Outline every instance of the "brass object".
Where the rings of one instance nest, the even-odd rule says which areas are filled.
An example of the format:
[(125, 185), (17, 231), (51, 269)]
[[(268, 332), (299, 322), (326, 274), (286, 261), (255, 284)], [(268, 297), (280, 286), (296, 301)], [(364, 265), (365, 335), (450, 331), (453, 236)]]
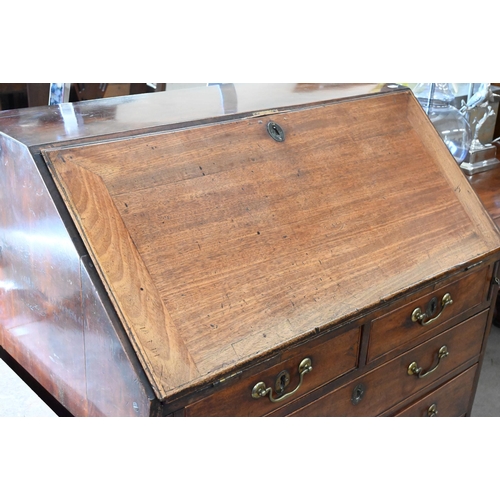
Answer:
[(431, 369), (424, 373), (423, 368), (419, 367), (416, 362), (412, 362), (408, 367), (407, 371), (408, 375), (415, 375), (419, 378), (423, 378), (432, 373), (437, 369), (440, 363), (441, 359), (449, 355), (448, 350), (446, 346), (442, 346), (438, 352), (438, 359), (437, 363), (434, 368)]
[[(423, 313), (420, 307), (417, 307), (412, 313), (411, 318), (413, 322), (418, 322), (424, 326), (429, 324), (433, 322), (439, 318), (444, 310), (447, 306), (453, 304), (453, 301), (449, 293), (445, 293), (441, 300), (441, 310), (437, 316), (430, 317), (432, 313), (430, 311)], [(433, 305), (433, 301), (431, 300), (430, 306), (434, 306)], [(430, 308), (434, 310), (434, 307)]]
[(242, 371), (237, 371), (239, 372), (236, 372), (213, 382), (212, 386), (216, 386), (220, 384), (224, 383), (229, 380), (243, 373)]
[(438, 415), (437, 405), (434, 403), (428, 408), (427, 412), (427, 416), (430, 417), (434, 417)]
[(366, 388), (364, 384), (359, 384), (357, 385), (356, 385), (352, 392), (351, 401), (353, 405), (357, 405), (363, 398), (365, 394), (366, 390)]
[[(285, 399), (296, 393), (301, 386), (303, 381), (304, 375), (312, 370), (312, 363), (310, 358), (305, 358), (300, 362), (298, 369), (300, 377), (299, 383), (296, 388), (292, 391), (288, 393), (281, 395), (280, 397), (274, 398), (272, 394), (272, 387), (266, 387), (266, 384), (263, 382), (259, 382), (253, 387), (252, 392), (252, 396), (254, 399), (258, 399), (267, 395), (269, 395), (270, 401), (274, 403), (283, 401)], [(277, 384), (280, 379), (283, 373), (282, 371), (277, 379)]]
[(283, 142), (285, 139), (285, 135), (284, 131), (281, 126), (276, 123), (272, 121), (267, 123), (267, 129), (268, 133), (275, 141), (279, 142)]
[(252, 115), (253, 117), (262, 116), (273, 114), (275, 114), (279, 112), (278, 109), (270, 109), (268, 110), (253, 112)]

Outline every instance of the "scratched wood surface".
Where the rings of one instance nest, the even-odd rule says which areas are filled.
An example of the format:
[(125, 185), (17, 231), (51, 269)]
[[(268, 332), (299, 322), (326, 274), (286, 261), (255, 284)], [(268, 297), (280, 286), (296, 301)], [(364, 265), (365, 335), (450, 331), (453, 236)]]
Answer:
[[(44, 156), (159, 398), (168, 398), (191, 386), (201, 384), (242, 364), (305, 337), (310, 332), (341, 321), (467, 261), (492, 252), (500, 246), (499, 233), (410, 92), (404, 92), (226, 122), (96, 144), (44, 150)], [(275, 142), (265, 130), (268, 120), (276, 121), (285, 131), (285, 142)]]

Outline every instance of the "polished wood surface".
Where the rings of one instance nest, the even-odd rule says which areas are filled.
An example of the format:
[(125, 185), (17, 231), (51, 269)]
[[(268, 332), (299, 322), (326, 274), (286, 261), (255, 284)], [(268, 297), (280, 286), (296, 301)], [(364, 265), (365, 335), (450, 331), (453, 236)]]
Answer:
[(179, 128), (188, 123), (209, 123), (232, 117), (251, 115), (256, 112), (285, 107), (294, 107), (336, 99), (341, 100), (363, 95), (376, 95), (394, 92), (389, 86), (382, 84), (334, 84), (327, 86), (313, 86), (306, 84), (289, 83), (285, 84), (226, 84), (188, 89), (92, 100), (74, 103), (67, 103), (55, 106), (0, 111), (0, 131), (9, 136), (29, 146), (56, 142), (117, 135), (123, 136), (151, 129), (164, 130), (170, 128)]
[[(401, 417), (428, 417), (432, 416), (447, 417), (459, 417), (465, 415), (468, 410), (470, 395), (477, 369), (477, 364), (470, 368), (428, 395), (394, 416)], [(437, 413), (433, 416), (432, 405)]]
[(127, 347), (128, 340), (125, 334), (120, 338), (122, 328), (105, 306), (106, 294), (97, 290), (84, 263), (89, 259), (78, 254), (81, 244), (75, 245), (73, 228), (70, 232), (54, 202), (54, 193), (50, 191), (28, 147), (0, 133), (0, 345), (17, 364), (73, 415), (88, 416), (149, 415), (153, 394), (132, 349)]
[[(43, 152), (68, 207), (121, 317), (148, 372), (152, 384), (161, 399), (176, 394), (186, 386), (200, 385), (234, 367), (298, 340), (318, 327), (323, 328), (378, 304), (462, 263), (496, 251), (500, 236), (410, 91), (340, 103), (226, 123), (97, 144), (50, 150)], [(282, 144), (271, 139), (265, 128), (271, 117), (285, 129), (286, 139)], [(404, 163), (404, 175), (395, 175)]]
[(4, 349), (14, 358), (70, 411), (75, 414), (86, 414), (87, 409), (85, 393), (85, 359), (82, 317), (80, 311), (81, 282), (79, 256), (72, 244), (64, 225), (53, 206), (53, 202), (26, 146), (0, 136), (0, 163), (2, 170), (0, 177), (0, 196), (2, 204), (0, 215), (0, 340)]

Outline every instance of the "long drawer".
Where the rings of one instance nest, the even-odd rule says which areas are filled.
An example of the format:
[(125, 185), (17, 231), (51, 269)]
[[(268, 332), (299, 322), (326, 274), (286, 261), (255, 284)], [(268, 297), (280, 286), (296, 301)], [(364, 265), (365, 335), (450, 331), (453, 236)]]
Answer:
[(395, 414), (394, 416), (405, 417), (433, 417), (437, 416), (444, 417), (456, 417), (464, 415), (467, 411), (472, 392), (472, 389), (477, 368), (477, 364), (470, 368), (421, 399)]
[[(186, 407), (186, 416), (259, 416), (267, 414), (281, 405), (290, 401), (356, 368), (358, 360), (360, 337), (360, 328), (355, 328), (344, 333), (326, 336), (325, 341), (310, 347), (306, 343), (303, 347), (302, 354), (293, 356), (288, 359), (250, 377), (245, 377), (232, 385), (198, 402)], [(267, 393), (260, 396), (256, 393), (256, 386), (261, 388), (263, 392), (268, 389)], [(305, 365), (306, 367), (302, 376), (298, 373)], [(270, 401), (269, 392), (272, 396), (277, 402)], [(296, 390), (291, 396), (284, 396)], [(309, 359), (309, 363), (302, 362)]]
[[(376, 416), (421, 390), (433, 382), (441, 378), (445, 381), (448, 374), (461, 365), (479, 356), (487, 320), (488, 311), (484, 311), (437, 336), (374, 370), (369, 372), (350, 383), (320, 398), (306, 406), (292, 413), (293, 416)], [(420, 368), (420, 375), (414, 374), (410, 366), (418, 373)], [(440, 356), (440, 352), (449, 354)]]

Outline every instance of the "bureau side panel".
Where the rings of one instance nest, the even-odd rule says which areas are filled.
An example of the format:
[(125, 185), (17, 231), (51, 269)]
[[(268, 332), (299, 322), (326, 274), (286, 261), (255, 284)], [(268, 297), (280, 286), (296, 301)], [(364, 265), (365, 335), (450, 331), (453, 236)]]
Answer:
[(79, 257), (29, 151), (24, 145), (0, 134), (0, 327), (2, 347), (33, 377), (73, 414), (86, 414), (84, 351)]
[(0, 134), (0, 344), (30, 375), (75, 416), (148, 416), (150, 411), (150, 400), (153, 396), (131, 347), (119, 335), (120, 327), (105, 306), (106, 297), (99, 293), (85, 265), (87, 256), (80, 257), (45, 183), (28, 149), (23, 145)]
[(82, 300), (85, 348), (85, 360), (88, 406), (88, 416), (149, 416), (150, 412), (151, 400), (154, 396), (136, 357), (115, 315), (106, 306), (106, 302), (97, 290), (95, 282), (96, 277), (88, 256), (83, 256), (81, 262)]

